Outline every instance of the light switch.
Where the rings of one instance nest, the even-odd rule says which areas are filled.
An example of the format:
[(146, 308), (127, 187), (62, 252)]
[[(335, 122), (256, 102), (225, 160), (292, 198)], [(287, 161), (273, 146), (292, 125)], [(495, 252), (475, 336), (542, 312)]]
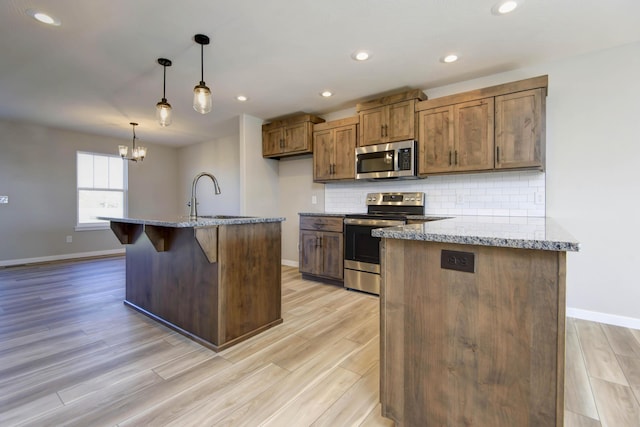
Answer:
[(313, 204), (317, 204), (317, 196), (313, 195), (311, 199), (312, 199), (311, 202)]
[(8, 196), (0, 196), (0, 204), (8, 204)]

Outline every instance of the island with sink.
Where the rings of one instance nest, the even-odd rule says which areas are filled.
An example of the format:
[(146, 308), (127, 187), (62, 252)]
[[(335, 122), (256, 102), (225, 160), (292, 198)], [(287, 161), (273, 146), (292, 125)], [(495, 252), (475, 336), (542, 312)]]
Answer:
[(577, 241), (549, 218), (491, 217), (462, 217), (374, 230), (371, 235), (381, 238), (381, 313), (380, 396), (383, 415), (394, 420), (398, 426), (563, 426), (564, 403), (565, 289), (566, 252), (580, 250)]
[(125, 304), (169, 327), (216, 351), (220, 351), (276, 325), (281, 323), (281, 223), (285, 218), (246, 217), (223, 215), (151, 219), (127, 218), (101, 218), (110, 221), (111, 229), (122, 244), (126, 245), (126, 287)]

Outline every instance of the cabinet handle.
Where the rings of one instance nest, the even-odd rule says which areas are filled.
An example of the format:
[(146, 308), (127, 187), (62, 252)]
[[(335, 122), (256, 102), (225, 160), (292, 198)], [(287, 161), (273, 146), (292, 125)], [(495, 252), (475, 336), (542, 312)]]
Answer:
[(379, 136), (384, 137), (384, 125), (381, 125), (381, 135)]
[(385, 131), (385, 137), (388, 137), (388, 125), (384, 125)]
[(449, 154), (449, 166), (452, 166), (452, 152), (450, 149)]
[(458, 165), (458, 153), (456, 149), (455, 152), (455, 165)]
[(500, 153), (499, 146), (497, 146), (496, 149), (496, 163), (500, 163)]

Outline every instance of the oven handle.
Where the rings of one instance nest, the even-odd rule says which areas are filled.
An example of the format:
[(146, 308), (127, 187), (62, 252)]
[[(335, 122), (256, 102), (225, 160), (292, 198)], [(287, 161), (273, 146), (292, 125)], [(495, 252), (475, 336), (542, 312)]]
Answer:
[(347, 225), (375, 226), (384, 227), (389, 227), (405, 225), (407, 223), (402, 220), (392, 220), (370, 219), (344, 218), (344, 224)]

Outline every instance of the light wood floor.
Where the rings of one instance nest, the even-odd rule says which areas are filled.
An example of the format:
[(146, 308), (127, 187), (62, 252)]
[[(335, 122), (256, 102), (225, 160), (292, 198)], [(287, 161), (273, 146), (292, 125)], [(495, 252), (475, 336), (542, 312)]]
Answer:
[[(389, 426), (393, 423), (381, 417), (378, 401), (378, 298), (302, 279), (295, 268), (283, 267), (283, 324), (218, 354), (200, 346), (124, 306), (124, 258), (111, 258), (94, 260), (0, 269), (0, 426), (28, 425), (129, 426), (151, 425), (204, 426)], [(566, 426), (640, 426), (640, 331), (567, 319)]]

